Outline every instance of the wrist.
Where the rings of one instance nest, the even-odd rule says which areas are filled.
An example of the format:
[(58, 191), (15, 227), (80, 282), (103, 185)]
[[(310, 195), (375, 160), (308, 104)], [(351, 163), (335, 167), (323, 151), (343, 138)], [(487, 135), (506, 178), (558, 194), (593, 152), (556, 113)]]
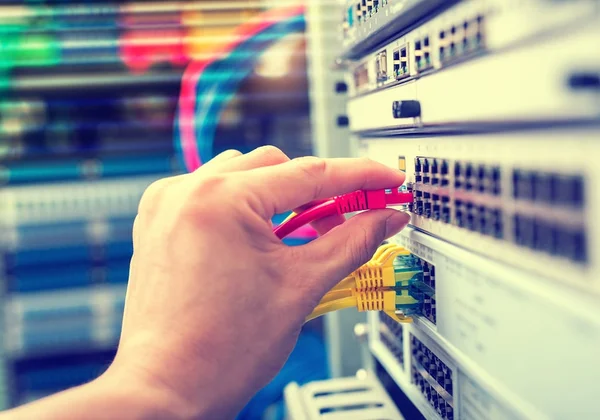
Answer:
[(128, 413), (127, 418), (142, 419), (161, 419), (165, 418), (174, 419), (199, 419), (204, 418), (199, 407), (188, 402), (169, 387), (163, 384), (159, 380), (143, 370), (114, 363), (103, 375), (88, 385), (96, 395), (101, 395), (111, 402), (113, 406), (124, 408), (123, 412)]

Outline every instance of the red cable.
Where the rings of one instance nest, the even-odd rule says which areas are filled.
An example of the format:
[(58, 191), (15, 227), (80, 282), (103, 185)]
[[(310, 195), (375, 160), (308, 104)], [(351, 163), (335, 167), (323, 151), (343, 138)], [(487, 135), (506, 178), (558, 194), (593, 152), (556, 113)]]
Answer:
[(280, 239), (282, 239), (289, 235), (298, 229), (316, 220), (318, 220), (328, 216), (334, 215), (338, 213), (338, 209), (335, 200), (330, 200), (308, 209), (299, 214), (288, 221), (278, 226), (274, 231), (275, 235)]
[(187, 167), (190, 173), (202, 165), (198, 151), (194, 127), (197, 82), (206, 68), (222, 56), (230, 53), (246, 40), (259, 34), (266, 29), (284, 19), (305, 13), (305, 5), (294, 6), (272, 9), (267, 11), (237, 28), (231, 41), (216, 50), (210, 59), (191, 63), (186, 69), (182, 78), (182, 86), (179, 99), (180, 115), (179, 125), (181, 132), (181, 146)]
[(275, 235), (281, 240), (296, 230), (305, 225), (328, 216), (339, 214), (341, 215), (354, 212), (367, 210), (382, 209), (388, 206), (405, 205), (413, 202), (413, 193), (401, 191), (397, 188), (395, 189), (387, 189), (367, 191), (360, 190), (350, 193), (335, 197), (329, 200), (314, 206), (304, 211), (288, 221), (278, 226), (274, 231)]

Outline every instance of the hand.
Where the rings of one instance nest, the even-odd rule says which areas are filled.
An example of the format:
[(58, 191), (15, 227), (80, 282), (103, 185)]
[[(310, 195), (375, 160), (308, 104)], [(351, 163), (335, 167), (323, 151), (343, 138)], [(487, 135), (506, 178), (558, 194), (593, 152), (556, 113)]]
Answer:
[(409, 215), (390, 209), (365, 212), (345, 222), (342, 216), (320, 221), (314, 227), (323, 235), (309, 245), (288, 248), (272, 234), (271, 216), (317, 200), (357, 190), (396, 187), (404, 182), (404, 174), (363, 158), (327, 160), (315, 158), (291, 160), (278, 149), (267, 146), (246, 155), (233, 151), (223, 153), (194, 173), (158, 181), (147, 190), (141, 201), (134, 227), (134, 247), (121, 340), (116, 360), (105, 376), (132, 378), (167, 393), (176, 406), (173, 410), (183, 417), (221, 419), (235, 416), (248, 400), (278, 372), (293, 348), (304, 321), (327, 291), (341, 279), (370, 259), (379, 244), (402, 229), (409, 221)]

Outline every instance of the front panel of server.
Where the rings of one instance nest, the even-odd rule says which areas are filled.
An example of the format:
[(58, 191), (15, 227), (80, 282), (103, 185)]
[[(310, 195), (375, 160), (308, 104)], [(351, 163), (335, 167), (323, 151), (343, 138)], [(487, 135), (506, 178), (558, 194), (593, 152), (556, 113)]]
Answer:
[(349, 89), (348, 117), (359, 154), (406, 172), (406, 187), (415, 196), (410, 208), (411, 226), (391, 240), (409, 251), (423, 270), (424, 280), (435, 292), (425, 300), (413, 323), (402, 325), (384, 313), (369, 313), (369, 347), (376, 360), (376, 373), (395, 398), (401, 411), (417, 409), (427, 419), (599, 418), (600, 410), (595, 401), (600, 368), (595, 357), (600, 346), (600, 226), (596, 216), (600, 209), (600, 142), (600, 10), (597, 2), (505, 1), (501, 0), (437, 2), (433, 1), (346, 1), (341, 13), (342, 57), (346, 64)]

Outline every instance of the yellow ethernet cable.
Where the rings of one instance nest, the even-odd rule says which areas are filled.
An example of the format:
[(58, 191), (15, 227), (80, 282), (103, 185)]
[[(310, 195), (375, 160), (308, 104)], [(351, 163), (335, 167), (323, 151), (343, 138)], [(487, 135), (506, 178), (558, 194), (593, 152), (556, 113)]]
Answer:
[(343, 280), (324, 296), (320, 303), (311, 314), (307, 317), (306, 322), (330, 312), (353, 307), (360, 311), (383, 311), (399, 322), (412, 322), (412, 318), (403, 314), (399, 309), (408, 309), (412, 310), (420, 304), (419, 300), (410, 294), (408, 289), (416, 282), (415, 275), (420, 274), (420, 269), (405, 266), (397, 267), (393, 264), (397, 257), (410, 256), (408, 250), (396, 245), (388, 244), (382, 246), (377, 250), (372, 259)]

